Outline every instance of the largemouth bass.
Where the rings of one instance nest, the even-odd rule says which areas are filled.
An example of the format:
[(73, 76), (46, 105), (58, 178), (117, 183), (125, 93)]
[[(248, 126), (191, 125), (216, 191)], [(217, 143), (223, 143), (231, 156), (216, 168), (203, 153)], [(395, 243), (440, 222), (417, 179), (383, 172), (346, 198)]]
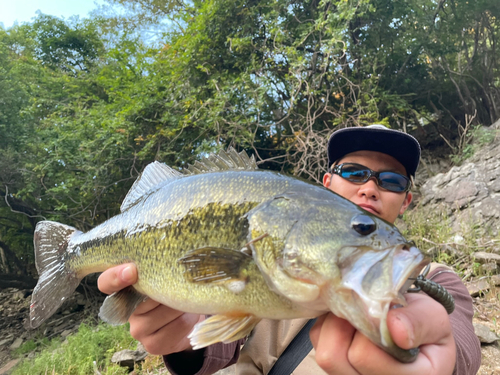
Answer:
[(395, 345), (388, 331), (386, 317), (391, 304), (405, 304), (404, 293), (428, 261), (417, 248), (407, 241), (394, 226), (325, 188), (271, 171), (258, 170), (254, 159), (230, 149), (193, 165), (185, 175), (157, 161), (148, 165), (132, 187), (121, 207), (121, 213), (86, 233), (60, 223), (44, 221), (38, 223), (34, 238), (36, 265), (40, 276), (32, 297), (30, 312), (31, 327), (37, 328), (72, 294), (84, 276), (127, 262), (134, 262), (138, 271), (138, 283), (108, 297), (101, 308), (100, 318), (113, 324), (125, 323), (136, 307), (146, 296), (178, 310), (212, 316), (196, 325), (190, 336), (192, 347), (201, 348), (220, 341), (229, 342), (247, 336), (261, 319), (288, 319), (318, 316), (328, 311), (347, 320), (377, 345), (401, 361), (412, 362), (419, 350), (403, 350)]

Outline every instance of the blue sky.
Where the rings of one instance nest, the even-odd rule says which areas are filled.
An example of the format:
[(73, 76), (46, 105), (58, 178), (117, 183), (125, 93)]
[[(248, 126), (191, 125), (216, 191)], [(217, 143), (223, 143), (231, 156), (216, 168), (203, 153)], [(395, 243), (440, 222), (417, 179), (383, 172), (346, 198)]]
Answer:
[(0, 23), (3, 23), (4, 28), (10, 28), (16, 20), (18, 23), (29, 22), (35, 17), (38, 9), (45, 14), (61, 17), (68, 18), (73, 15), (78, 15), (82, 18), (87, 16), (89, 12), (95, 9), (99, 5), (104, 3), (104, 0), (0, 0)]

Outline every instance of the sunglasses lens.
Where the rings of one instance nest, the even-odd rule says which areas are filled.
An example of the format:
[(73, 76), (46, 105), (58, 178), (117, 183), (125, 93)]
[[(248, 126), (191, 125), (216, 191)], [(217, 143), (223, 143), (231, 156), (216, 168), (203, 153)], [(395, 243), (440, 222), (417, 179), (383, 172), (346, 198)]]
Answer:
[(340, 176), (352, 182), (363, 182), (367, 181), (370, 176), (370, 170), (362, 167), (363, 166), (353, 165), (348, 164), (343, 166), (342, 165), (341, 172)]
[(382, 172), (379, 176), (379, 183), (381, 187), (390, 191), (397, 192), (402, 192), (406, 190), (410, 181), (404, 176), (397, 173), (389, 172)]
[[(394, 192), (403, 192), (407, 190), (410, 185), (410, 180), (403, 175), (393, 172), (380, 172), (373, 175), (374, 177), (378, 177), (377, 182), (381, 188)], [(354, 183), (363, 183), (367, 182), (374, 172), (373, 172), (368, 168), (358, 164), (345, 163), (340, 165), (339, 166), (335, 173), (339, 174), (341, 177)]]

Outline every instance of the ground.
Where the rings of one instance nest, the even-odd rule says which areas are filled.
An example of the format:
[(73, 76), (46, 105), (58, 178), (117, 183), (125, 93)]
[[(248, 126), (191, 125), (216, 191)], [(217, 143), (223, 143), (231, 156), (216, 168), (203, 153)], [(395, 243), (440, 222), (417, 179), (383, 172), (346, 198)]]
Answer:
[[(475, 311), (474, 322), (488, 326), (491, 330), (495, 332), (500, 336), (500, 288), (496, 287), (491, 289), (487, 294), (474, 300), (474, 309)], [(478, 375), (500, 375), (500, 346), (498, 340), (495, 344), (482, 346), (482, 364), (478, 373)]]

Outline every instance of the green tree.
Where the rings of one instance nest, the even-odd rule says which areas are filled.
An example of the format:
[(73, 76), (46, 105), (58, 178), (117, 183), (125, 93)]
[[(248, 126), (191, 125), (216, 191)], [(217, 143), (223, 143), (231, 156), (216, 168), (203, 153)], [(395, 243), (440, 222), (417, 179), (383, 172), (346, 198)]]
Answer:
[[(31, 23), (0, 31), (0, 247), (4, 249), (3, 270), (33, 269), (32, 232), (40, 219), (58, 220), (85, 231), (119, 212), (119, 206), (136, 177), (150, 161), (159, 160), (179, 169), (211, 152), (230, 146), (255, 154), (261, 167), (297, 174), (319, 182), (326, 169), (325, 149), (328, 136), (336, 127), (359, 126), (379, 122), (401, 130), (425, 133), (428, 126), (435, 126), (447, 135), (456, 134), (467, 116), (476, 115), (475, 122), (489, 125), (500, 116), (498, 56), (499, 5), (490, 1), (411, 0), (403, 2), (375, 0), (320, 1), (274, 0), (145, 1), (109, 0), (112, 5), (125, 7), (124, 16), (107, 17), (104, 11), (87, 20), (63, 20), (41, 14)], [(154, 41), (141, 35), (144, 30), (158, 30)]]

